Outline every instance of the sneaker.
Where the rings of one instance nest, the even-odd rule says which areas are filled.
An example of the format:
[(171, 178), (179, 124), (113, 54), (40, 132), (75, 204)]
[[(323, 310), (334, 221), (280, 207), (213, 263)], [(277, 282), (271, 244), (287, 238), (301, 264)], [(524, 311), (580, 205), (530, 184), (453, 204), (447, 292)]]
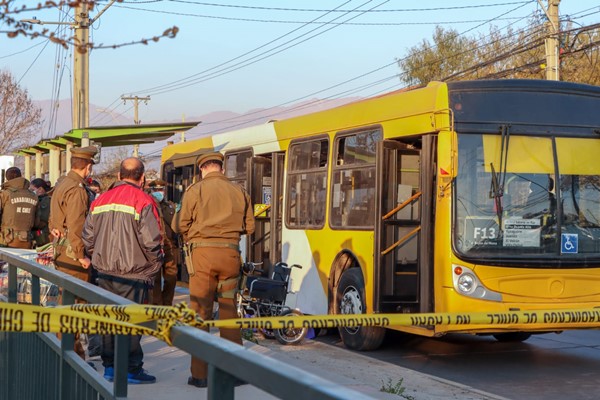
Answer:
[(110, 382), (113, 382), (114, 380), (114, 368), (112, 367), (105, 367), (104, 374), (104, 378)]
[(137, 373), (136, 374), (132, 373), (128, 373), (127, 377), (128, 379), (128, 383), (133, 384), (151, 384), (156, 382), (156, 377), (148, 374), (146, 370), (142, 369)]

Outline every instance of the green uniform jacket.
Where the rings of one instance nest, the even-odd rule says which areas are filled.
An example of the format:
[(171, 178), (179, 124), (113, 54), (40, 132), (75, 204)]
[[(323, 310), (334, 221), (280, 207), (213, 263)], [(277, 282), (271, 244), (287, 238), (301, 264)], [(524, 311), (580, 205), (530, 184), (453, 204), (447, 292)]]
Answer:
[(57, 183), (51, 197), (51, 201), (49, 225), (50, 230), (56, 229), (67, 238), (74, 256), (78, 259), (84, 258), (84, 245), (81, 238), (84, 224), (91, 202), (91, 192), (87, 188), (84, 179), (71, 169), (66, 176)]
[(182, 234), (186, 242), (192, 243), (205, 242), (227, 243), (237, 245), (242, 234), (250, 234), (254, 232), (255, 224), (252, 205), (249, 196), (241, 186), (231, 182), (221, 172), (211, 172), (200, 181), (190, 186), (186, 191), (182, 201), (182, 207), (173, 225), (173, 230)]
[(30, 232), (35, 222), (35, 216), (37, 212), (37, 207), (38, 201), (37, 196), (29, 190), (30, 182), (26, 179), (22, 177), (18, 177), (5, 182), (2, 186), (0, 193), (0, 224), (1, 230), (0, 241), (5, 245), (18, 238), (23, 242), (30, 241)]

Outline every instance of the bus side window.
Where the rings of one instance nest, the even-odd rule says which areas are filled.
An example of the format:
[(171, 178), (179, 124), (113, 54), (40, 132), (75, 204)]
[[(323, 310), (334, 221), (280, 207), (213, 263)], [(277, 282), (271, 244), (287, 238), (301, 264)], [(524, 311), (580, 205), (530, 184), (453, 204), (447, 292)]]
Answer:
[(305, 141), (290, 144), (290, 158), (288, 166), (288, 186), (286, 204), (288, 210), (286, 220), (288, 226), (292, 228), (319, 228), (323, 226), (325, 221), (328, 154), (329, 144), (327, 138), (321, 137), (310, 141)]

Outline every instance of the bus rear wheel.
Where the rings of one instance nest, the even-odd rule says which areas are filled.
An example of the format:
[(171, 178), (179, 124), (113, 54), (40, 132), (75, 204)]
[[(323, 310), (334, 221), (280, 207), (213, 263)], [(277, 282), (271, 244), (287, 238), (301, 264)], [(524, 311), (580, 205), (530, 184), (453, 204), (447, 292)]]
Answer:
[(505, 333), (501, 333), (495, 334), (493, 335), (496, 340), (500, 342), (521, 342), (525, 341), (531, 337), (531, 333), (525, 332), (507, 332)]
[[(359, 268), (351, 268), (343, 273), (338, 284), (336, 293), (338, 308), (337, 313), (342, 315), (353, 314), (362, 314), (366, 311), (365, 301), (364, 280), (361, 272)], [(377, 349), (383, 341), (385, 334), (385, 329), (380, 327), (342, 327), (338, 328), (340, 333), (341, 338), (345, 346), (354, 350), (365, 351)]]

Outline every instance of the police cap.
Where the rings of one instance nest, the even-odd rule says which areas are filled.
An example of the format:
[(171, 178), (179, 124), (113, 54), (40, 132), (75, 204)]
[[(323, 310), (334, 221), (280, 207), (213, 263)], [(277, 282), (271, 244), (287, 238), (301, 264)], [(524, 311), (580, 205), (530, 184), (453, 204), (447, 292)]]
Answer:
[(200, 156), (198, 160), (198, 164), (200, 168), (201, 168), (203, 164), (209, 161), (218, 161), (222, 163), (224, 159), (224, 156), (219, 152), (209, 152), (211, 153), (206, 153)]
[(167, 182), (161, 179), (157, 179), (148, 183), (148, 188), (153, 189), (162, 189), (166, 187), (167, 183)]
[(94, 156), (99, 152), (95, 146), (88, 146), (86, 147), (76, 148), (72, 148), (70, 151), (72, 155), (72, 157), (75, 157), (91, 161), (93, 165), (94, 164), (95, 164)]

